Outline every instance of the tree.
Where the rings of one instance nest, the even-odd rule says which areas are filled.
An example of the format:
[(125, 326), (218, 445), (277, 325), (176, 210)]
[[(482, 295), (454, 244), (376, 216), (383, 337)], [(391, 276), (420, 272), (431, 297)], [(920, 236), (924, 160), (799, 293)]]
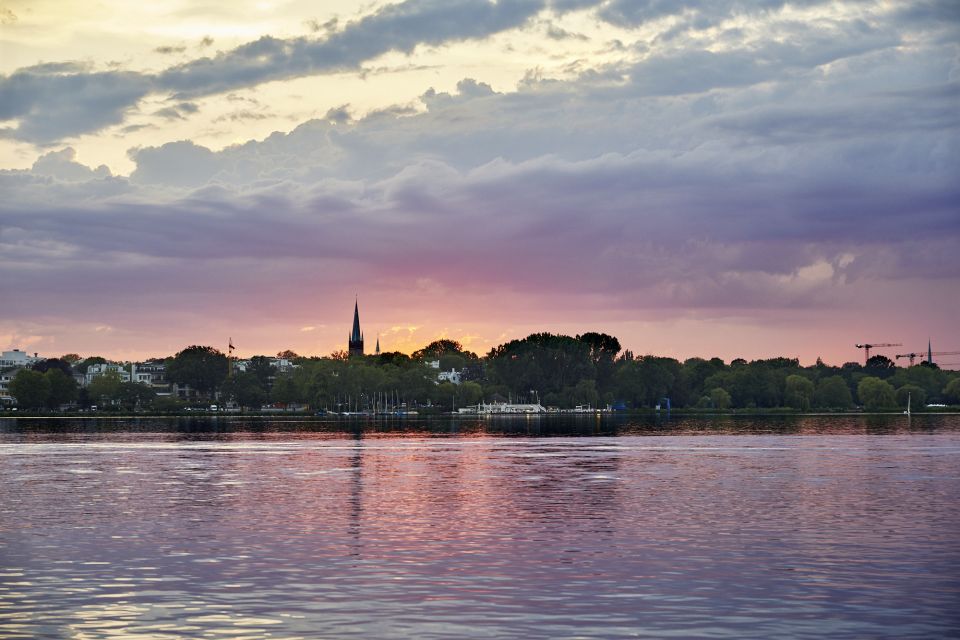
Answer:
[(906, 368), (900, 368), (888, 380), (896, 389), (906, 385), (914, 385), (922, 388), (926, 392), (925, 396), (927, 399), (939, 397), (948, 379), (948, 374), (941, 370), (919, 365)]
[(120, 400), (122, 395), (122, 381), (119, 373), (111, 371), (95, 377), (86, 387), (87, 393), (91, 403), (98, 404), (112, 404)]
[(32, 367), (33, 370), (45, 373), (52, 369), (58, 369), (68, 376), (72, 376), (73, 371), (70, 363), (62, 359), (56, 358), (50, 358), (35, 363)]
[(704, 384), (707, 378), (719, 372), (725, 371), (725, 364), (720, 358), (713, 358), (709, 360), (705, 360), (701, 358), (690, 358), (684, 362), (680, 372), (681, 382), (689, 397), (701, 397), (705, 395), (707, 390)]
[(303, 399), (291, 375), (283, 375), (276, 378), (270, 395), (273, 401), (283, 404), (287, 404), (299, 402)]
[(644, 356), (632, 360), (619, 362), (612, 381), (612, 386), (617, 398), (625, 401), (636, 407), (657, 405), (662, 397), (670, 397), (680, 377), (680, 363), (674, 359), (651, 356)]
[(857, 389), (857, 394), (860, 401), (867, 410), (876, 410), (886, 408), (891, 408), (896, 406), (896, 401), (894, 388), (887, 382), (875, 377), (869, 376), (862, 379), (859, 383)]
[(75, 353), (69, 353), (60, 357), (60, 359), (65, 361), (72, 365), (81, 361), (82, 357)]
[(78, 388), (76, 382), (73, 377), (64, 373), (61, 369), (55, 367), (47, 370), (44, 376), (48, 380), (49, 390), (46, 403), (48, 407), (55, 408), (74, 401), (77, 397), (78, 393)]
[(786, 377), (785, 384), (784, 399), (787, 405), (796, 410), (805, 411), (809, 410), (811, 406), (815, 388), (813, 382), (801, 375), (793, 374)]
[(541, 333), (531, 335), (521, 340), (514, 340), (494, 348), (488, 355), (487, 373), (493, 385), (500, 384), (515, 392), (525, 393), (534, 388), (542, 395), (563, 392), (583, 379), (595, 379), (595, 367), (590, 357), (590, 346), (569, 336)]
[(481, 385), (474, 382), (464, 382), (459, 386), (458, 393), (458, 402), (460, 406), (475, 405), (481, 400), (483, 392)]
[(617, 355), (621, 349), (621, 344), (616, 337), (604, 333), (589, 332), (576, 336), (576, 339), (590, 347), (590, 357), (594, 364), (597, 386), (601, 392), (609, 390), (611, 381), (615, 371), (615, 363)]
[(415, 360), (426, 361), (439, 359), (443, 356), (453, 354), (468, 357), (472, 356), (476, 357), (474, 353), (464, 351), (462, 344), (455, 340), (447, 339), (441, 339), (432, 342), (426, 346), (412, 353), (411, 358)]
[(947, 383), (942, 392), (946, 400), (954, 404), (960, 404), (960, 377), (955, 377)]
[(246, 372), (253, 374), (259, 382), (261, 386), (266, 390), (272, 378), (276, 375), (277, 369), (271, 363), (270, 357), (262, 356), (253, 356), (250, 360), (250, 364)]
[(572, 405), (588, 405), (596, 407), (598, 403), (599, 398), (596, 387), (596, 381), (592, 379), (582, 379), (569, 391), (569, 403)]
[(20, 369), (9, 384), (10, 395), (16, 399), (19, 408), (26, 409), (35, 409), (43, 407), (47, 404), (50, 391), (50, 382), (43, 373), (29, 369)]
[(93, 356), (85, 359), (78, 363), (76, 366), (77, 371), (84, 374), (88, 371), (89, 367), (94, 364), (105, 364), (108, 362), (105, 358), (97, 356)]
[(300, 357), (297, 353), (289, 349), (277, 352), (277, 358), (280, 359), (294, 360)]
[(922, 407), (926, 402), (926, 391), (922, 388), (916, 385), (907, 384), (900, 387), (896, 390), (895, 398), (898, 406), (906, 408), (908, 404), (908, 398), (911, 403), (913, 408)]
[(814, 396), (814, 405), (818, 407), (827, 408), (849, 408), (852, 404), (852, 396), (849, 387), (842, 377), (837, 375), (824, 378), (819, 381)]
[(870, 376), (885, 378), (894, 373), (896, 369), (896, 363), (885, 355), (878, 354), (870, 357), (866, 363), (864, 369)]
[(186, 348), (177, 354), (166, 370), (168, 379), (178, 384), (188, 385), (197, 392), (207, 395), (211, 393), (221, 385), (228, 373), (228, 360), (226, 355), (212, 347), (195, 345)]
[(728, 409), (731, 405), (732, 400), (730, 394), (722, 388), (717, 387), (711, 390), (709, 396), (714, 408), (722, 410)]
[(228, 380), (223, 387), (223, 391), (232, 398), (242, 407), (260, 408), (267, 400), (267, 392), (264, 384), (254, 372), (241, 372)]
[(156, 392), (148, 384), (133, 382), (123, 382), (120, 386), (118, 398), (123, 407), (130, 410), (135, 410), (152, 403), (156, 396)]
[(460, 370), (466, 365), (466, 360), (462, 355), (456, 354), (444, 354), (439, 359), (439, 366), (441, 371)]
[(384, 365), (409, 366), (412, 362), (412, 358), (404, 353), (398, 352), (381, 352), (377, 364)]

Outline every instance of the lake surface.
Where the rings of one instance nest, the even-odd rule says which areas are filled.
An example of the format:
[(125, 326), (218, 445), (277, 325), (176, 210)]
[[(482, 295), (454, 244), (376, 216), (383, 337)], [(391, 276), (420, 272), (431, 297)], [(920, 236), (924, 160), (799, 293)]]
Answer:
[(730, 638), (934, 638), (960, 635), (960, 416), (816, 416), (657, 420), (535, 419), (357, 423), (279, 419), (0, 420), (0, 636), (7, 638), (453, 638), (632, 638), (697, 637)]

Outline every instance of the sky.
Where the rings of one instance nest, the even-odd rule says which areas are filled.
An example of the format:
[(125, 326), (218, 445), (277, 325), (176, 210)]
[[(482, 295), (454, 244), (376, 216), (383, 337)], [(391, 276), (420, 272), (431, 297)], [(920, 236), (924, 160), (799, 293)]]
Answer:
[(902, 343), (876, 353), (960, 349), (960, 4), (953, 0), (602, 0), (401, 0), (396, 2), (178, 1), (155, 3), (0, 0), (0, 345), (53, 356), (71, 352), (125, 359), (172, 355), (189, 344), (236, 345), (240, 357), (291, 349), (305, 356), (345, 349), (356, 299), (368, 347), (409, 352), (443, 336), (479, 352), (533, 332), (610, 332), (637, 355), (734, 358), (797, 357), (802, 363), (863, 361), (857, 342)]

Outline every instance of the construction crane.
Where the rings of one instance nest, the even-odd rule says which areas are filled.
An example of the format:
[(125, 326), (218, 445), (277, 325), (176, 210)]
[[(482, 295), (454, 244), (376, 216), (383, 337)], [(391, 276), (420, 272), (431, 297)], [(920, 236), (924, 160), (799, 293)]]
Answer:
[(902, 346), (902, 343), (879, 343), (869, 344), (863, 343), (865, 344), (856, 344), (855, 347), (857, 348), (861, 348), (865, 350), (865, 364), (869, 361), (870, 357), (870, 349), (874, 348), (883, 347), (889, 347)]
[(930, 356), (960, 355), (960, 351), (945, 351), (933, 352), (927, 351), (929, 352), (915, 352), (896, 355), (897, 359), (905, 357), (909, 358), (910, 366), (913, 366), (917, 357)]

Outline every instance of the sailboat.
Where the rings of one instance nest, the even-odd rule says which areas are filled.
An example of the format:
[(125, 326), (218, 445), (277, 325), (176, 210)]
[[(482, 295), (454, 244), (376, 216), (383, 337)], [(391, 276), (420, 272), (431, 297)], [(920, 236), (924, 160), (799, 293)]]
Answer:
[(908, 394), (908, 404), (906, 409), (903, 413), (908, 416), (912, 415), (911, 414), (911, 395), (909, 391)]

